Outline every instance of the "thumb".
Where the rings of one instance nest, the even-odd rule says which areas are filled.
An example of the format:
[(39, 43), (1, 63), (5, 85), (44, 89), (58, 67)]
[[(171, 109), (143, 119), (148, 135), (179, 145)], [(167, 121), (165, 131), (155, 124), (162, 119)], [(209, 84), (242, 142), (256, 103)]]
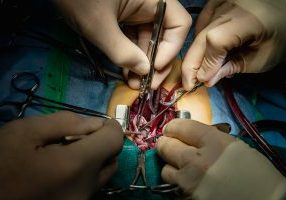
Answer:
[[(103, 18), (96, 16), (92, 18), (96, 20), (90, 20), (91, 23), (86, 24), (82, 29), (83, 34), (94, 44), (104, 52), (111, 60), (113, 62), (121, 67), (127, 68), (139, 75), (143, 75), (148, 73), (150, 66), (149, 61), (147, 57), (143, 51), (136, 45), (126, 37), (119, 27), (118, 22), (116, 17), (111, 11), (107, 13), (106, 9), (102, 16), (104, 16), (105, 20), (99, 20)], [(95, 27), (94, 24), (98, 24)], [(93, 22), (96, 21), (96, 23)]]

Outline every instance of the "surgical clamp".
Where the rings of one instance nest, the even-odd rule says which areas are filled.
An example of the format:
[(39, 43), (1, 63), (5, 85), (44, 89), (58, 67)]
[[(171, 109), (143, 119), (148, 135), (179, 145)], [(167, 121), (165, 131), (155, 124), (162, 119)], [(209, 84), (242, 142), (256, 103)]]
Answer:
[[(146, 177), (145, 168), (145, 151), (140, 151), (138, 159), (138, 162), (135, 176), (130, 187), (131, 191), (133, 189), (148, 189)], [(141, 175), (143, 182), (144, 185), (136, 185)]]
[[(142, 116), (143, 109), (145, 104), (148, 99), (152, 99), (152, 95), (153, 93), (151, 89), (151, 86), (155, 70), (154, 66), (158, 48), (160, 35), (165, 14), (166, 8), (166, 1), (164, 0), (159, 0), (155, 17), (154, 23), (153, 30), (147, 53), (147, 56), (150, 62), (150, 70), (148, 74), (142, 77), (142, 78), (140, 86), (139, 105), (138, 112), (138, 119)], [(139, 122), (140, 120), (137, 120)]]

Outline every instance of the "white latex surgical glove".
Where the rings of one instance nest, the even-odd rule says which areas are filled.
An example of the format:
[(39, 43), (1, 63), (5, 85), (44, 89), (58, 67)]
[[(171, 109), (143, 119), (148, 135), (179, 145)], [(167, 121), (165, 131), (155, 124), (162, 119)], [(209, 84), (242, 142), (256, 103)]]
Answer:
[[(98, 47), (116, 64), (124, 68), (124, 74), (131, 88), (138, 89), (140, 85), (140, 80), (139, 76), (147, 74), (150, 68), (150, 64), (146, 54), (152, 31), (154, 17), (156, 12), (158, 0), (66, 0), (55, 0), (58, 5), (64, 12), (66, 16), (78, 32), (84, 36), (91, 42)], [(192, 22), (191, 17), (183, 7), (177, 0), (166, 0), (167, 4), (166, 14), (164, 19), (161, 40), (158, 50), (157, 57), (155, 61), (156, 74), (152, 86), (154, 88), (158, 87), (172, 69), (168, 64), (177, 54), (181, 48), (186, 37)], [(123, 25), (123, 31), (119, 24)]]
[(204, 82), (208, 86), (212, 86), (225, 77), (230, 77), (237, 73), (256, 73), (265, 72), (273, 68), (283, 55), (286, 42), (286, 25), (285, 21), (286, 15), (286, 1), (282, 0), (277, 0), (273, 1), (269, 0), (209, 0), (199, 17), (196, 27), (197, 35), (184, 60), (182, 68), (183, 80), (184, 89), (190, 90), (197, 81)]
[(198, 185), (207, 171), (215, 162), (220, 156), (229, 144), (235, 141), (235, 139), (225, 133), (221, 132), (216, 128), (211, 126), (205, 125), (195, 121), (175, 119), (170, 122), (164, 129), (163, 136), (158, 139), (157, 146), (158, 153), (167, 163), (162, 170), (161, 174), (164, 181), (171, 184), (175, 184), (179, 186), (186, 195), (191, 196), (192, 193)]
[(156, 146), (160, 157), (166, 161), (166, 165), (162, 169), (161, 175), (164, 181), (168, 183), (178, 185), (182, 192), (182, 199), (207, 200), (251, 200), (255, 199), (266, 200), (281, 200), (286, 198), (286, 178), (274, 167), (270, 161), (256, 150), (251, 148), (242, 141), (236, 139), (212, 126), (205, 125), (195, 121), (189, 120), (176, 119), (167, 124), (163, 132), (164, 136), (159, 138)]
[[(121, 150), (123, 143), (123, 134), (120, 125), (114, 120), (104, 120), (96, 118), (84, 118), (76, 114), (69, 112), (61, 112), (43, 117), (32, 117), (14, 121), (7, 124), (0, 129), (0, 193), (1, 199), (59, 199), (64, 200), (79, 199), (83, 200), (88, 199), (106, 183), (117, 169), (116, 159), (115, 158)], [(82, 139), (69, 144), (65, 144), (59, 143), (64, 136), (76, 137), (84, 135), (88, 135)]]

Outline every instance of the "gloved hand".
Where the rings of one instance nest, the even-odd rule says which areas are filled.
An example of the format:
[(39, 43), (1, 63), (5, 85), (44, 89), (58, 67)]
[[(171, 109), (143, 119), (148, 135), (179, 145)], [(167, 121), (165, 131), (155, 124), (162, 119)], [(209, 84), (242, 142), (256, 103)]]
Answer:
[[(0, 129), (0, 188), (1, 198), (8, 199), (89, 199), (92, 194), (107, 182), (116, 169), (116, 160), (114, 159), (121, 149), (123, 141), (123, 133), (118, 123), (113, 120), (104, 120), (96, 118), (84, 118), (69, 112), (62, 112), (42, 117), (36, 117), (28, 118), (11, 122)], [(85, 138), (67, 145), (53, 143), (64, 136), (77, 136), (88, 134)]]
[(283, 53), (286, 43), (286, 24), (284, 20), (286, 16), (286, 1), (282, 0), (270, 1), (272, 0), (209, 0), (199, 17), (196, 27), (197, 35), (184, 60), (182, 68), (183, 77), (183, 84), (185, 89), (190, 90), (197, 81), (204, 82), (208, 86), (212, 86), (225, 77), (230, 77), (236, 73), (258, 73), (267, 71), (277, 64)]
[[(150, 68), (150, 64), (146, 54), (152, 31), (154, 17), (156, 12), (158, 0), (88, 0), (84, 1), (80, 0), (55, 0), (77, 31), (84, 36), (91, 42), (98, 47), (116, 64), (124, 68), (124, 74), (129, 80), (129, 84), (133, 89), (138, 89), (140, 84), (138, 75), (142, 75), (147, 74)], [(164, 19), (162, 35), (162, 40), (159, 46), (155, 67), (157, 71), (151, 87), (156, 88), (165, 78), (169, 74), (171, 67), (167, 65), (177, 54), (182, 46), (191, 25), (191, 18), (189, 15), (177, 0), (167, 0), (167, 5), (166, 14)], [(124, 34), (119, 24), (124, 25)]]
[(178, 185), (182, 192), (183, 197), (187, 199), (202, 200), (224, 200), (259, 199), (263, 200), (274, 199), (285, 199), (286, 191), (286, 178), (272, 165), (270, 161), (257, 151), (251, 148), (243, 142), (235, 139), (229, 135), (222, 132), (214, 127), (205, 125), (195, 121), (189, 120), (175, 119), (165, 126), (164, 132), (164, 136), (160, 137), (157, 143), (158, 154), (168, 163), (163, 168), (161, 174), (164, 181), (168, 183)]
[(167, 163), (162, 170), (161, 175), (164, 181), (171, 184), (176, 184), (182, 189), (184, 193), (190, 196), (202, 179), (208, 169), (210, 168), (223, 152), (228, 145), (236, 139), (218, 130), (217, 128), (205, 125), (195, 121), (189, 120), (173, 119), (164, 129), (163, 136), (159, 138), (156, 146), (159, 156), (163, 158)]

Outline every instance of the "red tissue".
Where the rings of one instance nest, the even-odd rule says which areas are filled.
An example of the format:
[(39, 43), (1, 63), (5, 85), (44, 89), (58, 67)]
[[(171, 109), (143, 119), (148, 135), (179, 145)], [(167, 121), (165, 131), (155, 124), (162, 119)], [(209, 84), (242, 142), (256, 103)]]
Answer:
[[(142, 127), (154, 117), (154, 113), (153, 115), (151, 106), (152, 107), (157, 109), (156, 113), (158, 113), (166, 108), (167, 106), (160, 102), (169, 102), (174, 98), (175, 92), (179, 87), (179, 85), (177, 85), (169, 92), (161, 86), (158, 90), (154, 91), (153, 99), (148, 99), (143, 108), (142, 115), (139, 122), (136, 121), (140, 118), (136, 116), (138, 115), (139, 103), (140, 100), (139, 97), (135, 100), (131, 106), (130, 111), (129, 122), (127, 131), (130, 132), (138, 133), (140, 127)], [(171, 106), (167, 111), (157, 117), (152, 123), (142, 130), (140, 132), (142, 134), (131, 134), (130, 139), (137, 145), (139, 149), (143, 151), (154, 148), (156, 143), (156, 139), (162, 135), (162, 131), (164, 126), (173, 119), (174, 119), (176, 114), (176, 110), (175, 106)]]

